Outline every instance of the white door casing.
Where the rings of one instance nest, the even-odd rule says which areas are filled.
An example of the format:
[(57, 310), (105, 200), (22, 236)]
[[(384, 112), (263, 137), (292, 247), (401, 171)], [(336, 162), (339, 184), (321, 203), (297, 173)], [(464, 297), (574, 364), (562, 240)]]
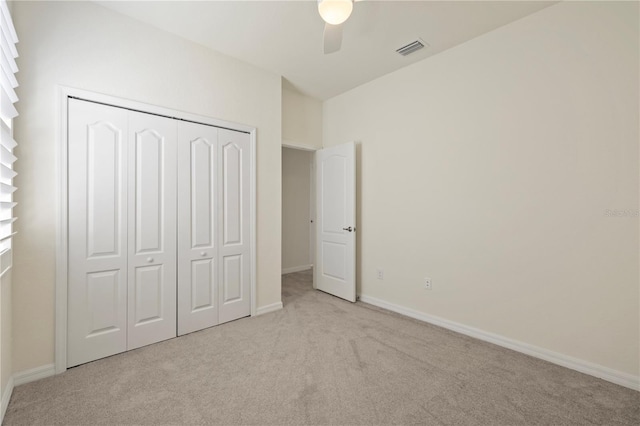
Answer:
[(189, 122), (179, 122), (178, 159), (178, 279), (180, 283), (178, 290), (178, 334), (181, 335), (218, 324), (218, 246), (215, 242), (218, 238), (218, 224), (215, 219), (218, 206), (218, 183), (219, 157), (217, 140), (218, 136), (218, 128)]
[(356, 301), (355, 261), (356, 257), (355, 172), (355, 143), (352, 142), (316, 151), (316, 245), (314, 274), (315, 288), (352, 302)]
[[(310, 214), (309, 223), (309, 263), (315, 268), (316, 257), (315, 255), (316, 249), (316, 222), (317, 224), (316, 215), (316, 183), (315, 160), (315, 152), (313, 152), (309, 159), (310, 165), (310, 181), (309, 204), (310, 208), (309, 210)], [(316, 289), (316, 284), (314, 279), (313, 282), (313, 288)]]
[(177, 120), (133, 111), (129, 114), (128, 213), (128, 250), (128, 350), (171, 338), (176, 336), (176, 178)]
[(128, 149), (127, 143), (128, 131), (128, 111), (72, 99), (69, 104), (68, 144), (69, 148), (68, 189), (69, 210), (68, 219), (71, 226), (68, 238), (68, 306), (67, 367), (125, 351), (127, 347), (127, 173)]
[(250, 184), (251, 149), (250, 136), (245, 133), (224, 129), (218, 129), (218, 156), (219, 160), (218, 179), (220, 183), (218, 197), (218, 223), (220, 245), (219, 250), (218, 272), (219, 322), (223, 323), (251, 314), (251, 270), (250, 257), (251, 253), (250, 236)]

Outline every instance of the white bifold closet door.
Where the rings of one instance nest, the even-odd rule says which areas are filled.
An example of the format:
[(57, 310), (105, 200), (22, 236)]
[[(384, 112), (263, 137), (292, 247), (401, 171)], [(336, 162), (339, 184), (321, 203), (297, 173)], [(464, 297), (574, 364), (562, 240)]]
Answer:
[(180, 122), (180, 143), (178, 151), (178, 162), (180, 170), (178, 177), (178, 203), (181, 207), (178, 212), (178, 280), (181, 284), (178, 289), (178, 334), (182, 335), (218, 324), (218, 298), (217, 291), (218, 254), (216, 212), (218, 204), (218, 164), (219, 156), (217, 150), (218, 128), (187, 122)]
[(250, 315), (251, 311), (250, 190), (251, 144), (249, 134), (70, 98), (68, 105), (68, 305), (67, 367), (69, 367)]
[(250, 138), (248, 134), (189, 122), (179, 122), (178, 165), (178, 254), (178, 335), (184, 334), (250, 315), (250, 267), (249, 218)]
[(176, 169), (177, 121), (155, 116), (78, 100), (69, 100), (69, 230), (68, 335), (68, 367), (176, 336)]
[(154, 115), (129, 111), (128, 212), (128, 327), (127, 349), (130, 350), (176, 336), (176, 182), (177, 121)]
[(219, 280), (219, 322), (223, 323), (249, 315), (251, 310), (250, 274), (251, 270), (250, 257), (249, 220), (250, 193), (249, 189), (250, 173), (250, 138), (248, 134), (220, 128), (218, 136), (218, 149), (220, 160), (219, 175), (220, 179), (218, 221), (220, 231)]
[(127, 266), (128, 262), (127, 213), (128, 111), (75, 100), (69, 100), (68, 153), (68, 218), (69, 224), (68, 247), (68, 308), (67, 363), (69, 367), (127, 350)]

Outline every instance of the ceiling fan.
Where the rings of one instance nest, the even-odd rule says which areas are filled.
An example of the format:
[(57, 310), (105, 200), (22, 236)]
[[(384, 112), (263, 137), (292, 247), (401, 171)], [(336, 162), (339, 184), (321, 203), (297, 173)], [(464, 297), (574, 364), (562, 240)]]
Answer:
[(343, 30), (342, 25), (349, 17), (353, 9), (354, 0), (318, 0), (318, 10), (320, 15), (325, 22), (324, 35), (324, 54), (329, 54), (339, 51), (341, 47)]

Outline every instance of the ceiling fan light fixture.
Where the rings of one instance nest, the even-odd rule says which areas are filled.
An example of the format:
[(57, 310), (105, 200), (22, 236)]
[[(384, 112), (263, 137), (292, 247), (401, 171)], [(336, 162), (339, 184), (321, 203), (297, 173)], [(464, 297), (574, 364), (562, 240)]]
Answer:
[(334, 25), (339, 25), (346, 21), (349, 17), (353, 9), (353, 0), (318, 0), (318, 10), (320, 15), (327, 24)]

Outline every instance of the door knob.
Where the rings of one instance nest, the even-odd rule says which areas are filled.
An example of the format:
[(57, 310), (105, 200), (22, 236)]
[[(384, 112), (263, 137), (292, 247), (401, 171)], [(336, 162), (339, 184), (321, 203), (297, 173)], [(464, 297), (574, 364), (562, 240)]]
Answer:
[(344, 228), (342, 229), (349, 232), (353, 232), (351, 231), (353, 230), (351, 226), (350, 226), (346, 228)]
[(200, 253), (201, 256), (204, 257), (208, 254), (207, 253), (203, 251), (203, 252)]
[(155, 260), (151, 257), (148, 257), (147, 260), (148, 263), (151, 263)]

